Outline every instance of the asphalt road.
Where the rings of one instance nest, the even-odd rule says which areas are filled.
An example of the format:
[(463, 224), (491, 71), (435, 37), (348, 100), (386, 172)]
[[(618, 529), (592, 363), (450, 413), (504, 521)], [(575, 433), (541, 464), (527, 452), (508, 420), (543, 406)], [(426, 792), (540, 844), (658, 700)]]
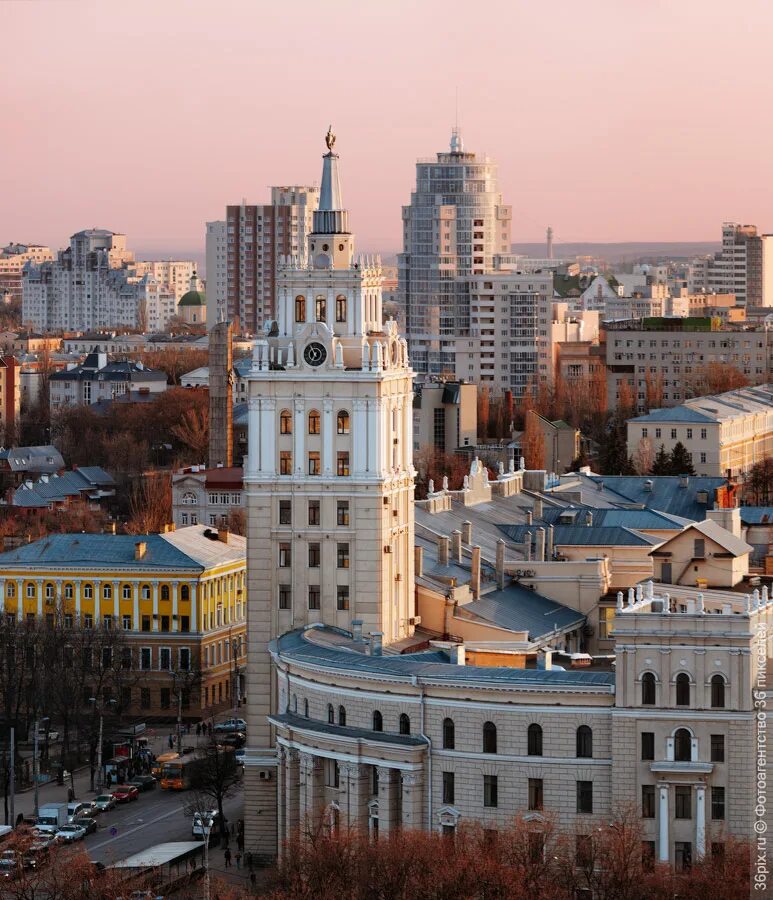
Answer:
[[(185, 813), (185, 806), (189, 799), (189, 792), (162, 791), (159, 786), (152, 790), (141, 793), (138, 800), (119, 805), (111, 811), (103, 813), (97, 817), (98, 827), (96, 832), (87, 836), (79, 846), (84, 847), (94, 861), (108, 864), (155, 845), (171, 841), (192, 841), (190, 816)], [(241, 791), (223, 805), (228, 822), (235, 821), (242, 817), (243, 798)]]

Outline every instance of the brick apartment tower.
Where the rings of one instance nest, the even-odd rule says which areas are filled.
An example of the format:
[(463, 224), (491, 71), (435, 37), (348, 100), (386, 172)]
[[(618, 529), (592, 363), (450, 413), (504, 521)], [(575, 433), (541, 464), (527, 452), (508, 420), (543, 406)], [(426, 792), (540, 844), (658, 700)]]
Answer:
[(221, 466), (230, 467), (233, 461), (233, 410), (232, 385), (233, 381), (232, 326), (230, 322), (219, 322), (209, 331), (209, 423), (210, 429), (209, 452), (209, 468)]

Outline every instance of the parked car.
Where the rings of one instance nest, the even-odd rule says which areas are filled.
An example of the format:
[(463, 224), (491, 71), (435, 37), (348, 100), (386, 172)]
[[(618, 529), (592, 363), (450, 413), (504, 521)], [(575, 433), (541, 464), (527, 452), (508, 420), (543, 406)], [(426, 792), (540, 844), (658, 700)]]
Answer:
[(218, 738), (217, 744), (222, 747), (227, 748), (238, 749), (244, 747), (246, 743), (246, 736), (241, 732), (233, 732)]
[(101, 812), (112, 810), (116, 805), (116, 798), (111, 794), (99, 794), (94, 801), (94, 807)]
[(247, 724), (245, 720), (240, 718), (230, 718), (214, 726), (213, 731), (217, 733), (240, 732), (246, 733), (247, 729)]
[(235, 754), (235, 758), (238, 765), (244, 766), (245, 756), (245, 748), (236, 749)]
[(56, 843), (54, 839), (49, 837), (47, 840), (40, 840), (33, 842), (23, 855), (23, 867), (26, 869), (36, 870), (44, 866), (49, 861), (49, 856), (50, 848)]
[(128, 784), (136, 787), (141, 792), (153, 789), (156, 787), (157, 779), (151, 775), (140, 775), (129, 780)]
[(17, 852), (13, 850), (7, 850), (0, 853), (0, 879), (7, 880), (13, 880), (19, 876), (20, 868), (20, 861)]
[(72, 824), (84, 828), (86, 835), (97, 831), (97, 822), (95, 818), (84, 815), (80, 815), (73, 818), (71, 825)]
[(56, 839), (64, 843), (70, 843), (82, 840), (86, 835), (86, 829), (76, 824), (68, 824), (61, 827), (56, 834)]
[(112, 789), (112, 795), (118, 803), (122, 803), (137, 800), (139, 796), (139, 791), (135, 786), (128, 784), (122, 784), (124, 785), (119, 785)]
[(72, 823), (73, 819), (79, 815), (91, 805), (89, 804), (78, 801), (67, 803), (68, 822)]

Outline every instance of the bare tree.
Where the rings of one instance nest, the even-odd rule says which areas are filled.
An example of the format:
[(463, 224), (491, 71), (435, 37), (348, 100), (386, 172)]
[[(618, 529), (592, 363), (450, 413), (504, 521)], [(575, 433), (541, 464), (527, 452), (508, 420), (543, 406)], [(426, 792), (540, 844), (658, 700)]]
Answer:
[(171, 478), (169, 472), (151, 471), (143, 475), (132, 484), (130, 496), (130, 517), (126, 527), (128, 532), (134, 534), (147, 534), (161, 532), (165, 524), (171, 522), (172, 508)]
[(235, 794), (241, 782), (242, 770), (236, 759), (235, 753), (230, 749), (221, 749), (213, 737), (203, 749), (199, 751), (191, 782), (191, 788), (202, 797), (209, 798), (213, 808), (217, 809), (219, 815), (221, 835), (225, 833), (226, 824), (223, 807), (224, 801)]

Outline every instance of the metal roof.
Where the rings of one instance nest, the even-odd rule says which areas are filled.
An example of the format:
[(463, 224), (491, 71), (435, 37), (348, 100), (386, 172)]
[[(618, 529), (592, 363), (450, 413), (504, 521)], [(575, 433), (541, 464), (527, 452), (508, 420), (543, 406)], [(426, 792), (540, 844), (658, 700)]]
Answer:
[[(620, 503), (630, 502), (652, 509), (697, 521), (705, 519), (707, 510), (712, 509), (717, 489), (727, 484), (726, 478), (717, 476), (688, 476), (684, 480), (679, 476), (581, 476), (596, 485), (602, 483), (605, 491), (612, 490), (621, 496)], [(705, 492), (707, 496), (706, 502), (701, 502), (698, 495)]]
[[(443, 651), (430, 651), (397, 655), (371, 656), (349, 650), (325, 646), (307, 640), (302, 629), (283, 634), (272, 643), (272, 650), (277, 651), (284, 657), (324, 668), (368, 675), (378, 675), (409, 679), (414, 675), (427, 679), (455, 682), (478, 683), (497, 683), (561, 689), (589, 687), (606, 688), (613, 692), (615, 678), (614, 673), (492, 667), (462, 666), (450, 663), (448, 655)], [(324, 627), (315, 630), (324, 632)]]
[(593, 508), (589, 506), (571, 506), (563, 509), (551, 507), (543, 509), (541, 521), (555, 525), (560, 524), (560, 520), (572, 517), (572, 521), (562, 524), (586, 525), (590, 514), (592, 526), (619, 527), (642, 529), (679, 530), (685, 525), (689, 524), (692, 520), (648, 509)]
[(197, 851), (203, 852), (203, 844), (199, 841), (186, 841), (182, 842), (168, 842), (157, 845), (138, 852), (124, 859), (110, 864), (109, 868), (149, 868), (168, 864), (193, 854)]
[(719, 420), (715, 417), (686, 406), (673, 407), (653, 410), (644, 415), (626, 420), (630, 423), (638, 424), (651, 422), (656, 423), (665, 422), (688, 423), (715, 423)]
[(773, 524), (773, 506), (758, 507), (746, 506), (740, 508), (741, 520), (744, 524), (752, 525), (767, 524)]
[[(649, 546), (655, 543), (659, 543), (659, 539), (619, 526), (611, 527), (579, 525), (569, 526), (557, 524), (554, 528), (554, 546), (562, 545), (603, 547), (616, 546)], [(499, 526), (501, 532), (507, 536), (513, 543), (522, 543), (527, 535), (535, 536), (538, 529), (542, 526), (537, 523), (532, 525), (507, 525)]]
[(578, 612), (517, 584), (512, 584), (501, 590), (496, 590), (484, 594), (476, 601), (458, 608), (460, 613), (470, 613), (497, 626), (514, 631), (526, 631), (530, 640), (534, 641), (554, 631), (563, 631), (578, 627), (585, 622), (586, 617)]
[(269, 720), (274, 723), (285, 725), (297, 729), (307, 730), (339, 737), (344, 737), (379, 742), (387, 744), (398, 744), (408, 746), (422, 746), (427, 744), (427, 740), (415, 735), (403, 735), (386, 732), (379, 732), (368, 729), (336, 725), (288, 712), (289, 713), (270, 715)]
[[(718, 544), (734, 556), (740, 556), (752, 552), (754, 548), (722, 527), (711, 519), (700, 522), (692, 523), (685, 531), (695, 530), (710, 540)], [(681, 533), (669, 539), (657, 549), (661, 550), (667, 548), (672, 542), (681, 538)]]

